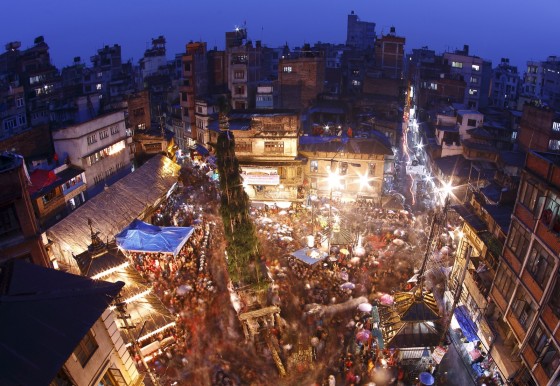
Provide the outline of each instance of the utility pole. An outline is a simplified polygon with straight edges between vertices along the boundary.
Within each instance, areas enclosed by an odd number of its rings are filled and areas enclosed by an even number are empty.
[[[131,335],[130,330],[135,327],[130,325],[128,320],[130,317],[130,315],[126,313],[126,308],[127,304],[123,301],[119,301],[116,305],[117,317],[123,321],[126,330],[129,337],[145,368],[154,386],[160,386],[159,382],[155,376],[152,372],[142,353],[140,346],[139,346],[137,338]]]

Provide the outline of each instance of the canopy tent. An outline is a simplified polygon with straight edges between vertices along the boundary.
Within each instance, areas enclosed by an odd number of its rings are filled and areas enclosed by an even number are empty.
[[[86,251],[91,241],[91,232],[88,222],[90,218],[94,230],[99,232],[102,239],[111,239],[132,221],[137,218],[142,219],[156,207],[166,195],[176,184],[181,167],[163,155],[156,155],[149,160],[134,172],[129,174],[89,200],[66,217],[46,231],[46,236],[52,243],[51,249],[59,264],[71,272],[77,272],[78,268],[71,254],[79,254]]]
[[[315,248],[310,248],[306,247],[306,248],[301,249],[294,252],[293,251],[291,255],[301,262],[309,266],[313,266],[317,263],[323,260],[327,257],[327,254]]]
[[[153,252],[170,253],[176,256],[193,232],[193,227],[159,227],[136,219],[127,227],[121,232],[115,236],[117,244],[121,249],[132,252]]]
[[[459,305],[454,311],[454,315],[465,337],[469,342],[473,342],[479,340],[477,333],[478,329],[476,325],[472,320],[469,314],[470,314],[468,310],[465,305]]]

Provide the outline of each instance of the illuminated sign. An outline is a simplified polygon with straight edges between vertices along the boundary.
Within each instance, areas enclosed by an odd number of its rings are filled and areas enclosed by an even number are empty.
[[[252,185],[280,185],[280,177],[277,173],[277,170],[274,168],[259,168],[243,167],[241,175],[245,184]]]

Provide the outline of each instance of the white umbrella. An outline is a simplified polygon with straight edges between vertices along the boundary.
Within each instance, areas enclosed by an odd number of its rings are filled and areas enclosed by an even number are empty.
[[[176,294],[180,296],[184,295],[191,290],[192,290],[192,286],[188,285],[182,285],[178,287],[176,291]]]
[[[371,312],[373,307],[371,304],[367,303],[363,303],[358,306],[358,310],[362,311],[363,312]]]
[[[404,245],[404,241],[401,239],[396,238],[396,239],[393,240],[393,243],[398,246],[400,246]]]
[[[350,282],[347,282],[340,285],[340,287],[344,289],[353,289],[355,288],[355,284]]]

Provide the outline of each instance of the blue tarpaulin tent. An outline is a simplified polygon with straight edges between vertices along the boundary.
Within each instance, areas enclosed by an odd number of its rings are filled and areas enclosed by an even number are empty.
[[[115,236],[117,244],[123,250],[134,252],[152,252],[171,253],[175,256],[177,255],[192,233],[194,229],[191,227],[161,227],[152,225],[135,219],[128,227]]]
[[[474,341],[479,340],[477,333],[478,328],[477,327],[472,320],[468,310],[464,305],[462,305],[455,308],[454,315],[466,339],[470,342]]]

